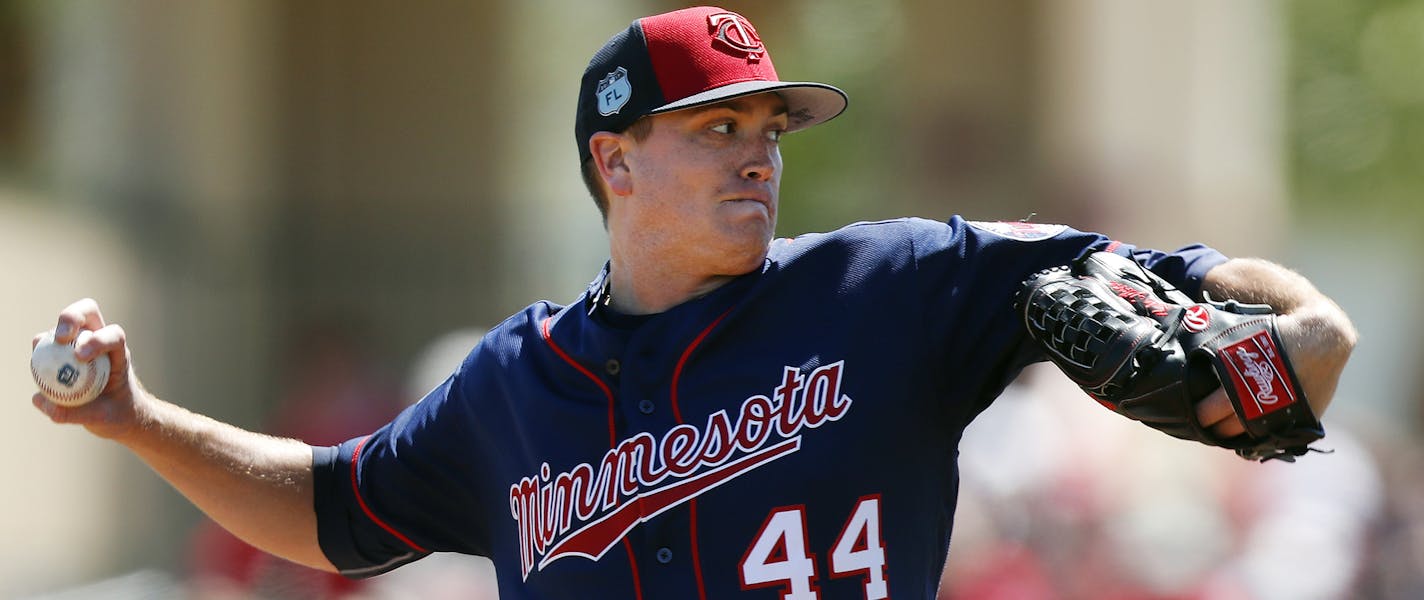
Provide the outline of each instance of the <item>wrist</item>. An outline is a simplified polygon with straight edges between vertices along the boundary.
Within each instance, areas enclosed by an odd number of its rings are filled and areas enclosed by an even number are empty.
[[[86,423],[86,427],[95,435],[131,447],[139,443],[148,434],[159,429],[161,420],[159,416],[163,402],[149,393],[138,381],[136,376],[130,373],[126,385],[121,389],[113,392],[114,397],[106,400],[110,403],[106,408],[102,417],[91,423]]]

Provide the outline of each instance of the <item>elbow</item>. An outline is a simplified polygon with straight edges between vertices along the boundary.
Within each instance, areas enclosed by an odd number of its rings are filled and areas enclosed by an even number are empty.
[[[1302,316],[1303,325],[1309,330],[1317,332],[1313,337],[1321,342],[1323,346],[1332,349],[1341,356],[1342,362],[1353,350],[1358,343],[1359,333],[1346,313],[1336,303],[1322,296],[1318,302]]]
[[[1308,305],[1279,317],[1277,322],[1286,346],[1286,352],[1313,410],[1317,417],[1322,416],[1332,401],[1341,376],[1358,341],[1358,332],[1346,314],[1328,299],[1321,303]]]

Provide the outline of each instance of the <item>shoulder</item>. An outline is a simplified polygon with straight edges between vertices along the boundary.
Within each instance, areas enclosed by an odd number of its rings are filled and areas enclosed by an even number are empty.
[[[771,248],[771,258],[787,261],[819,251],[837,250],[862,254],[904,254],[920,258],[955,250],[952,254],[963,257],[1001,248],[1011,248],[1029,252],[1037,250],[1055,254],[1065,247],[1081,249],[1103,242],[1106,238],[1098,234],[1080,231],[1066,225],[1038,223],[990,221],[971,221],[956,215],[945,221],[913,217],[854,223],[830,232],[806,234],[800,236],[775,240]]]
[[[775,261],[784,263],[796,261],[809,255],[854,253],[859,254],[888,254],[912,249],[917,229],[932,227],[935,222],[916,218],[902,218],[888,220],[859,222],[847,225],[833,231],[810,233],[773,240],[768,255]]]
[[[547,301],[539,301],[530,305],[489,329],[474,346],[462,362],[457,375],[466,375],[479,371],[482,366],[506,366],[519,360],[534,343],[538,343],[552,320],[565,311],[566,307]]]

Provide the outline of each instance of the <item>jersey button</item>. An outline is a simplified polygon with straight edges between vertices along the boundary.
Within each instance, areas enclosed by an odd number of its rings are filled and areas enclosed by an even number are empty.
[[[673,557],[673,553],[671,549],[667,547],[661,547],[656,552],[656,558],[659,563],[663,564],[667,564],[671,562]]]
[[[621,370],[620,362],[616,359],[608,359],[605,364],[605,369],[608,374],[614,376],[618,375]]]
[[[655,404],[650,400],[644,399],[639,402],[638,407],[640,412],[646,415],[652,414],[655,410]]]

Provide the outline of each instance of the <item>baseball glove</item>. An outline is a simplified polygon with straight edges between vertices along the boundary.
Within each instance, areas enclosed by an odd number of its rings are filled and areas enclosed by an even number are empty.
[[[1243,458],[1262,461],[1277,459],[1289,461],[1312,450],[1306,446],[1324,436],[1323,428],[1308,404],[1284,351],[1270,306],[1242,304],[1234,301],[1198,303],[1129,258],[1107,252],[1094,252],[1064,266],[1041,271],[1023,283],[1015,304],[1022,313],[1029,334],[1063,372],[1101,403],[1114,411],[1176,437],[1232,449]],[[1223,384],[1246,433],[1223,439],[1202,426],[1196,418],[1195,404]]]

